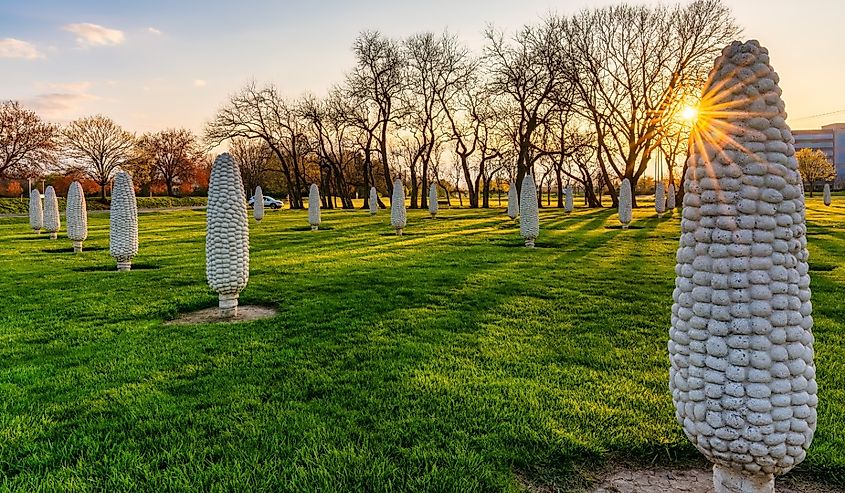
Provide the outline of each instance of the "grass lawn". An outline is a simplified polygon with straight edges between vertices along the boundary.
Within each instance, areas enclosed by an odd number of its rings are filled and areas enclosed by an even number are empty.
[[[667,343],[679,215],[658,221],[652,209],[636,209],[633,230],[622,231],[612,210],[541,210],[541,236],[534,251],[522,247],[517,228],[501,210],[443,210],[435,221],[423,211],[410,211],[406,236],[393,236],[387,212],[323,211],[324,231],[310,232],[305,211],[268,211],[265,221],[251,224],[252,271],[240,303],[276,306],[279,317],[238,325],[164,325],[179,313],[216,305],[216,296],[204,282],[204,211],[161,212],[141,215],[141,250],[130,273],[117,273],[108,252],[108,216],[91,214],[84,254],[70,254],[70,240],[34,236],[22,217],[0,220],[0,491],[520,491],[523,480],[575,489],[618,461],[670,465],[701,460],[675,421],[668,385]],[[808,458],[794,474],[817,477],[835,485],[845,485],[845,206],[824,207],[819,196],[808,202],[817,366],[820,392],[819,427]]]

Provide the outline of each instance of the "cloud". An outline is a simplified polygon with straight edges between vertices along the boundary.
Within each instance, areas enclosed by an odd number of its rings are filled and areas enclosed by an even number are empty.
[[[83,106],[88,102],[99,99],[97,97],[86,93],[62,93],[56,92],[37,95],[29,99],[24,101],[25,105],[31,108],[47,119],[65,119],[76,115]]]
[[[154,35],[159,36],[163,35],[163,32],[160,30],[156,28],[152,27],[149,27],[145,30],[149,33]]]
[[[59,83],[47,83],[37,82],[35,85],[36,89],[59,92],[78,93],[84,93],[92,87],[93,83],[89,81],[79,81],[81,82]]]
[[[122,44],[125,40],[125,36],[123,32],[119,30],[111,29],[95,24],[89,23],[76,23],[63,26],[62,29],[76,35],[76,41],[79,47],[105,46]]]
[[[43,58],[43,56],[34,45],[28,42],[12,38],[4,38],[0,40],[0,58],[17,58],[30,59]]]
[[[194,79],[193,85],[196,87],[204,87],[207,85],[207,81],[202,79],[196,79],[195,81]]]

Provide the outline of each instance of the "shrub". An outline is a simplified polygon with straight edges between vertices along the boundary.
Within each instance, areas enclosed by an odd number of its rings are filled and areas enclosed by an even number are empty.
[[[804,459],[816,426],[817,387],[815,379],[809,273],[804,203],[798,168],[776,73],[770,68],[768,52],[755,41],[730,44],[718,59],[704,90],[703,107],[730,107],[729,114],[701,129],[705,150],[695,145],[687,169],[670,336],[670,386],[678,420],[695,446],[714,464],[716,491],[773,491],[774,474],[785,474]],[[730,139],[717,138],[725,128],[742,128]],[[714,148],[709,142],[721,142],[721,148]]]
[[[116,259],[118,271],[129,271],[131,267],[131,259],[138,253],[138,221],[137,206],[133,182],[131,177],[125,170],[115,174],[110,211],[110,235],[109,252],[112,257]]]
[[[520,234],[524,238],[526,247],[533,248],[540,231],[537,195],[535,182],[532,174],[528,173],[523,178],[519,203],[519,212]]]
[[[225,153],[218,156],[213,163],[209,182],[207,218],[206,251],[206,272],[208,284],[219,296],[219,307],[221,315],[225,317],[233,317],[237,315],[239,293],[246,287],[249,277],[249,229],[246,202],[241,176],[237,163],[230,154]]]
[[[74,181],[70,186],[68,192],[66,208],[67,228],[67,237],[73,241],[74,252],[82,252],[83,242],[87,237],[87,206],[83,190],[81,185],[78,181]]]

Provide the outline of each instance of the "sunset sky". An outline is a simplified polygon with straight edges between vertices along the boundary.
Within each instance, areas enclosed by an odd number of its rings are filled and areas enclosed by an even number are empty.
[[[361,29],[376,29],[396,38],[420,31],[449,29],[477,51],[482,47],[482,31],[488,22],[510,31],[551,11],[570,13],[583,7],[606,5],[613,0],[495,0],[396,2],[362,0],[260,1],[256,0],[191,2],[167,0],[150,0],[142,2],[31,0],[3,0],[0,4],[0,99],[19,99],[47,118],[59,122],[97,112],[109,115],[130,130],[141,132],[179,125],[198,131],[232,92],[254,77],[258,82],[272,81],[293,97],[306,90],[319,94],[341,79],[353,62],[349,46]],[[743,38],[755,38],[770,49],[773,67],[779,72],[792,128],[809,128],[845,119],[845,66],[841,56],[845,51],[845,2],[829,0],[725,0],[745,30]],[[806,117],[837,112],[826,116]]]

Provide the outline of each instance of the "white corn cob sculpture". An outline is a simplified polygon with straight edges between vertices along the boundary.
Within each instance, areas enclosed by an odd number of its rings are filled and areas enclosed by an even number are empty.
[[[655,193],[655,209],[657,213],[658,218],[662,218],[664,213],[666,209],[666,205],[664,183],[660,182],[656,184]]]
[[[44,216],[41,195],[37,188],[30,191],[29,212],[29,222],[31,227],[36,234],[39,234],[44,225]]]
[[[508,196],[508,200],[507,213],[509,217],[513,220],[517,218],[520,209],[519,200],[515,184],[511,183],[509,187]]]
[[[438,192],[436,183],[432,183],[430,187],[429,194],[429,203],[428,207],[432,218],[434,218],[438,212]]]
[[[117,260],[117,271],[129,271],[131,267],[131,259],[138,253],[138,218],[136,196],[131,176],[125,170],[117,173],[114,180],[110,210],[110,241],[109,254]]]
[[[263,193],[261,187],[258,185],[255,189],[253,197],[254,200],[253,205],[253,214],[256,221],[261,221],[264,217],[264,202]]]
[[[48,186],[45,191],[44,196],[44,229],[50,233],[50,239],[57,240],[57,234],[60,229],[61,224],[58,201],[55,190],[52,186]]]
[[[676,208],[676,192],[674,183],[670,183],[668,188],[667,201],[667,210],[671,211]]]
[[[321,207],[319,190],[317,184],[311,184],[309,192],[309,196],[308,203],[309,201],[308,213],[309,223],[313,231],[317,231],[321,222]]]
[[[532,174],[528,173],[523,178],[519,200],[519,213],[520,233],[525,242],[525,246],[531,248],[535,247],[535,241],[538,236],[540,231],[537,195],[535,182]]]
[[[227,152],[217,157],[212,167],[208,192],[206,250],[206,273],[209,286],[218,293],[220,314],[224,317],[233,317],[237,315],[239,293],[246,287],[249,277],[249,231],[247,207],[240,173],[236,162]]]
[[[574,200],[573,194],[573,190],[571,186],[567,186],[564,190],[565,195],[564,210],[567,214],[572,212],[574,208],[573,202]]]
[[[825,184],[824,186],[823,193],[823,199],[825,206],[830,206],[832,202],[831,197],[831,189],[829,184]]]
[[[377,191],[375,187],[371,187],[369,194],[369,211],[371,215],[375,215],[378,210],[378,200]]]
[[[618,219],[622,225],[623,229],[627,229],[632,219],[632,191],[630,183],[628,179],[624,179],[621,185],[618,200]]]
[[[82,252],[83,242],[87,237],[88,232],[87,227],[87,206],[83,190],[81,185],[78,181],[74,181],[71,185],[68,192],[66,208],[67,230],[68,237],[73,243],[74,252],[78,253]]]
[[[670,386],[678,420],[691,442],[714,464],[714,480],[716,493],[773,493],[775,475],[785,474],[804,459],[816,428],[817,387],[815,375],[807,243],[804,203],[791,132],[788,126],[777,75],[770,66],[767,50],[754,41],[735,42],[724,49],[705,87],[703,107],[722,108],[712,118],[713,124],[699,127],[703,149],[694,146],[685,178],[685,192],[670,335]]]
[[[405,200],[404,186],[401,180],[397,178],[393,184],[393,193],[391,199],[391,225],[395,228],[397,236],[402,236],[404,228],[406,227],[407,219]]]

